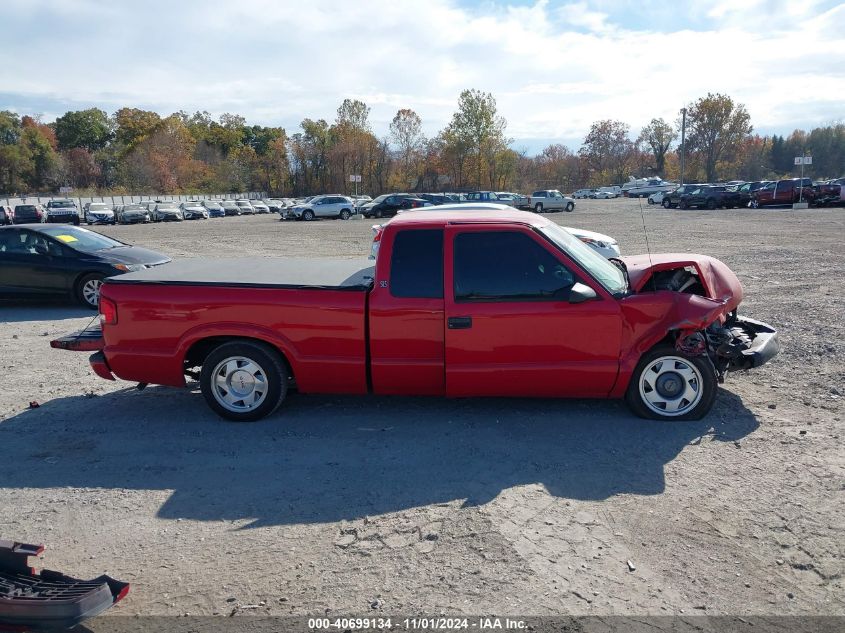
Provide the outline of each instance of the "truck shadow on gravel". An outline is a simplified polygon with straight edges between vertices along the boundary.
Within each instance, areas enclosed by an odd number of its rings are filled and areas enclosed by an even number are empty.
[[[37,300],[16,298],[0,295],[0,323],[10,323],[40,321],[54,321],[81,318],[93,319],[99,314],[95,311],[82,306],[76,305],[67,300]]]
[[[126,389],[95,397],[71,397],[52,400],[0,422],[0,485],[7,488],[75,487],[174,491],[158,512],[159,518],[248,521],[239,527],[330,522],[442,503],[485,504],[508,487],[540,483],[554,496],[583,500],[601,500],[619,494],[655,495],[665,490],[664,467],[686,447],[719,441],[717,450],[736,451],[734,443],[755,430],[759,423],[737,395],[722,389],[712,414],[700,422],[661,423],[635,419],[619,401],[472,399],[292,396],[276,415],[260,423],[226,424],[208,411],[199,394],[155,386],[142,392]]]

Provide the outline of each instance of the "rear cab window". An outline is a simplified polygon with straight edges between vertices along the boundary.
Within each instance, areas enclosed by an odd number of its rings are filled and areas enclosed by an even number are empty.
[[[443,229],[406,229],[398,232],[394,238],[391,257],[390,288],[391,295],[398,298],[443,298]]]

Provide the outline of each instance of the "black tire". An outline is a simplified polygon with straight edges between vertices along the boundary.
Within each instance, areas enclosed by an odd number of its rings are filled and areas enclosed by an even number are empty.
[[[671,201],[668,199],[664,199],[662,202],[662,206],[666,209],[671,209],[672,207]]]
[[[751,200],[749,203],[749,207],[753,209],[759,209],[759,202],[755,199],[756,200]]]
[[[689,208],[689,204],[686,202],[687,201],[681,200],[678,205],[680,209],[685,210]]]
[[[349,220],[351,216],[351,212],[347,209],[343,209],[340,213],[340,216],[339,216],[341,220]]]
[[[98,309],[98,301],[100,288],[105,275],[98,273],[90,273],[81,277],[76,283],[74,290],[74,294],[78,302],[84,306],[94,310]]]
[[[73,222],[74,226],[78,226],[80,225],[80,221],[79,218],[77,218],[73,220]]]
[[[313,211],[309,209],[306,209],[302,214],[302,219],[305,221],[310,221],[314,220],[315,216]]]
[[[644,354],[637,365],[632,376],[625,395],[626,403],[633,413],[642,418],[669,421],[699,420],[711,410],[717,394],[717,382],[714,369],[708,357],[702,356],[682,356],[673,346],[660,345]],[[690,385],[697,383],[695,390],[700,395],[692,407],[679,414],[660,413],[655,406],[650,406],[641,393],[640,384],[644,373],[651,372],[654,363],[663,357],[676,360],[699,374],[694,381],[689,381]],[[648,376],[643,384],[648,385]],[[670,363],[675,361],[665,360]],[[685,402],[681,397],[680,402]]]
[[[715,199],[711,198],[707,200],[706,207],[709,210],[715,210],[717,206]]]
[[[383,216],[382,210],[379,209],[374,212],[374,217],[378,219],[381,219]]]
[[[543,213],[543,204],[541,203],[537,203],[534,207],[534,211],[539,214],[539,213]]]
[[[656,203],[654,201],[650,196],[647,200],[648,204],[652,205]]]
[[[222,418],[236,422],[250,422],[259,420],[271,414],[281,405],[287,395],[288,372],[280,353],[269,345],[254,341],[240,340],[221,344],[210,352],[203,362],[200,377],[200,387],[208,406]],[[221,404],[215,393],[223,397],[217,384],[217,378],[214,374],[219,365],[227,360],[236,358],[249,360],[260,369],[265,379],[266,391],[262,401],[253,408],[240,411],[232,410]]]
[[[567,212],[571,212],[574,210],[574,206],[575,206],[573,202],[568,202],[565,208],[566,213]]]

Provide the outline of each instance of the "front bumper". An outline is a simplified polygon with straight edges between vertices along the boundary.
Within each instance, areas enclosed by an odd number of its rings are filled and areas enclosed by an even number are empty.
[[[47,223],[78,223],[80,219],[78,214],[74,213],[68,213],[64,214],[48,214],[46,220]]]
[[[730,361],[727,371],[745,370],[758,367],[766,363],[779,353],[780,347],[777,331],[769,324],[745,317],[737,317],[735,325],[741,327],[752,339],[751,345]]]

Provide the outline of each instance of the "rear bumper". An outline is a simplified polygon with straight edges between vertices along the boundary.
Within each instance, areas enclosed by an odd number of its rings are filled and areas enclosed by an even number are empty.
[[[104,354],[101,350],[91,355],[89,361],[92,368],[95,373],[102,378],[114,381],[115,379],[107,362]]]
[[[738,317],[736,321],[749,335],[753,334],[751,346],[731,361],[728,367],[728,371],[745,370],[758,367],[766,363],[779,353],[780,347],[777,331],[771,325],[750,318]]]

